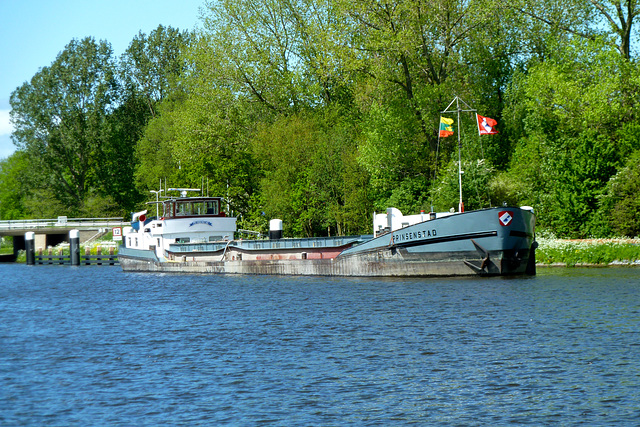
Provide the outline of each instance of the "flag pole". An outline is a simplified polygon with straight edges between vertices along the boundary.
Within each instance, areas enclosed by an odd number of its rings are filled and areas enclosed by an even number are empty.
[[[435,185],[436,180],[437,176],[438,164],[439,151],[440,139],[441,139],[440,135],[440,131],[438,131],[438,139],[437,144],[436,155],[434,171],[431,190],[430,193],[431,193],[430,202],[430,212],[432,213],[434,212],[433,195],[434,191],[433,188]],[[440,122],[439,125],[440,127]]]
[[[456,95],[456,104],[458,124],[458,147],[459,169],[459,207],[458,212],[464,212],[464,207],[462,193],[462,180],[461,159],[461,131],[460,112],[461,110],[459,104],[459,99]]]
[[[449,104],[445,110],[441,112],[442,114],[447,113],[452,113],[448,110],[455,102],[458,122],[458,157],[459,169],[458,173],[459,177],[459,207],[458,212],[464,212],[464,207],[462,193],[462,174],[463,172],[461,168],[461,131],[460,112],[477,112],[477,110],[471,108],[467,103],[462,100],[457,96],[455,96],[454,100]],[[463,110],[460,106],[461,101],[467,109]],[[476,118],[477,121],[477,115]]]

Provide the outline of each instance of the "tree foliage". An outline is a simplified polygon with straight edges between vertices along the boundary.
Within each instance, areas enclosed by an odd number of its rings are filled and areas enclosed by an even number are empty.
[[[607,184],[603,193],[599,201],[602,209],[601,214],[605,223],[618,235],[627,236],[640,236],[640,149],[631,155],[623,168],[613,175]]]
[[[17,151],[8,158],[0,161],[0,220],[14,220],[26,218],[29,214],[25,206],[25,196],[30,195],[33,184],[31,181],[29,171],[29,162],[26,153]]]
[[[133,91],[144,100],[152,117],[156,117],[156,105],[161,101],[179,89],[181,76],[187,71],[187,64],[183,56],[185,48],[190,45],[193,35],[185,31],[181,32],[177,29],[160,25],[148,35],[140,32],[132,41],[121,59],[121,69],[124,76],[124,80],[129,87]]]
[[[634,144],[622,140],[619,134],[621,121],[637,119],[633,108],[629,108],[627,90],[637,91],[633,82],[624,81],[631,64],[611,50],[603,49],[603,43],[577,40],[553,57],[532,67],[527,74],[517,76],[512,85],[506,115],[513,125],[512,134],[520,137],[509,176],[521,183],[518,200],[526,199],[526,203],[538,207],[541,214],[541,225],[552,227],[558,234],[576,237],[603,234],[593,216],[598,207],[598,199],[610,177],[623,165]]]
[[[281,218],[290,227],[285,230],[289,235],[305,235],[359,233],[368,228],[368,219],[371,205],[368,199],[366,186],[361,185],[367,181],[366,173],[357,165],[352,125],[339,115],[339,111],[328,109],[313,114],[303,113],[283,118],[270,125],[263,126],[257,134],[253,144],[254,155],[261,160],[264,174],[261,184],[261,191],[267,216]]]
[[[298,110],[306,106],[333,100],[333,93],[340,85],[339,67],[336,56],[332,55],[332,40],[326,38],[339,34],[331,29],[337,22],[329,3],[325,1],[298,2],[271,0],[224,0],[207,2],[208,11],[204,23],[210,37],[209,42],[217,61],[225,61],[223,81],[246,99],[257,102],[266,110],[276,115]]]
[[[558,235],[576,237],[637,234],[637,160],[640,137],[640,74],[634,48],[637,4],[615,0],[515,0],[507,4],[494,0],[350,0],[218,0],[204,2],[202,30],[196,34],[160,26],[148,35],[139,33],[119,61],[113,58],[108,44],[88,38],[70,43],[51,66],[45,67],[12,94],[12,115],[19,154],[4,161],[0,176],[10,190],[0,190],[0,215],[31,216],[65,210],[69,212],[123,212],[134,208],[165,179],[177,186],[193,186],[224,197],[243,227],[266,231],[268,218],[282,218],[288,235],[319,235],[369,232],[371,212],[394,206],[406,213],[458,206],[457,137],[438,141],[438,123],[443,110],[456,95],[498,122],[499,135],[478,137],[475,120],[466,116],[454,127],[462,138],[463,199],[468,210],[504,203],[534,206],[538,216],[537,225]],[[21,187],[10,182],[28,172],[34,186],[20,196],[13,196]]]
[[[94,179],[93,166],[99,161],[98,152],[108,139],[105,127],[108,115],[114,110],[118,101],[118,84],[110,45],[105,42],[97,42],[91,38],[72,40],[58,56],[51,66],[42,68],[33,78],[15,91],[11,97],[11,116],[15,129],[13,137],[19,148],[27,152],[36,169],[46,176],[46,184],[56,199],[68,206],[71,211],[80,211]]]

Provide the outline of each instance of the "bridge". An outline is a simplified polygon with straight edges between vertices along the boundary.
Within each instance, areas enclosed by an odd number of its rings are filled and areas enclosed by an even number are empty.
[[[12,236],[13,240],[14,254],[25,248],[24,237],[27,232],[35,232],[35,248],[45,248],[49,246],[55,246],[63,242],[69,242],[69,230],[78,230],[80,235],[80,242],[85,243],[103,235],[114,228],[127,226],[131,224],[121,218],[68,218],[64,215],[54,219],[5,220],[0,221],[0,237]]]

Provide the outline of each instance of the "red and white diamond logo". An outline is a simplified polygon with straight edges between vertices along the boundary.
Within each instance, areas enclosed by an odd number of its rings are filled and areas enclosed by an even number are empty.
[[[500,212],[499,213],[499,220],[502,226],[507,226],[511,223],[513,219],[512,212],[506,211],[502,211]]]

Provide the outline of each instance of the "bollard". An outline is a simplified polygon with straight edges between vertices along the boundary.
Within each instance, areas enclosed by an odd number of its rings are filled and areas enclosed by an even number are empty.
[[[72,266],[80,266],[80,257],[79,234],[79,230],[75,230],[70,230],[69,234],[70,240],[70,257]]]
[[[35,265],[35,232],[26,232],[25,237],[26,261],[27,265]]]

